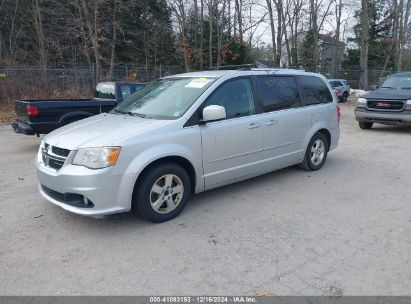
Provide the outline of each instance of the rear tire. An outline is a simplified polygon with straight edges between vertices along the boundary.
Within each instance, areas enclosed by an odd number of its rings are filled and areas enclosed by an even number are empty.
[[[342,100],[343,104],[345,101],[346,103],[348,99],[348,95],[349,96],[347,92],[344,92],[342,96]]]
[[[152,167],[141,176],[135,186],[133,197],[133,211],[135,211],[142,217],[152,222],[159,223],[169,220],[177,216],[184,208],[188,200],[191,193],[191,184],[189,176],[184,168],[172,162],[162,162]]]
[[[328,153],[329,148],[329,144],[327,139],[325,135],[319,132],[317,132],[312,138],[309,143],[306,151],[304,159],[300,166],[303,170],[310,171],[316,171],[322,168],[326,160]]]
[[[359,127],[362,129],[371,129],[373,125],[373,123],[371,122],[359,122]]]

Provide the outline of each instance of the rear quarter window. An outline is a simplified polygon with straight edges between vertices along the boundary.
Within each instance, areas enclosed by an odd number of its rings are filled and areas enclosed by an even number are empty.
[[[302,90],[303,94],[302,101],[303,105],[312,105],[333,102],[333,98],[331,93],[328,87],[324,81],[320,78],[315,76],[298,76],[298,80]]]
[[[259,95],[261,99],[263,104],[263,108],[264,112],[269,112],[283,109],[299,107],[300,103],[300,99],[299,92],[294,76],[258,76],[256,79],[259,91]]]

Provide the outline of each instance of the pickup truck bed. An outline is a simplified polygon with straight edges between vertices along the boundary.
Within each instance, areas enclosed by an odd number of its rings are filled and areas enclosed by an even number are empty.
[[[16,101],[15,108],[17,119],[12,124],[13,129],[16,133],[20,133],[28,135],[41,134],[46,134],[60,127],[75,121],[98,114],[101,112],[106,112],[111,110],[116,105],[116,101],[112,99],[105,99],[96,98],[92,99],[73,99],[51,100],[22,100]],[[29,111],[38,111],[37,114],[31,112]],[[37,110],[34,110],[34,106]]]
[[[69,99],[17,100],[15,103],[15,110],[17,118],[12,124],[13,132],[29,135],[33,135],[46,134],[62,126],[103,112],[108,112],[118,104],[143,87],[146,84],[140,83],[116,82],[104,82],[97,85],[95,92],[95,98],[89,99]]]

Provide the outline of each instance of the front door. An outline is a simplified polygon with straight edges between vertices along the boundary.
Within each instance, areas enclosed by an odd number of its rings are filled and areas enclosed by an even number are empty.
[[[227,116],[225,120],[207,123],[201,126],[203,157],[204,180],[206,189],[225,184],[250,176],[258,174],[261,170],[262,132],[262,125],[257,115],[255,115],[255,107],[253,94],[251,84],[249,78],[238,78],[222,84],[205,102],[205,106],[212,105],[220,105],[225,108]]]

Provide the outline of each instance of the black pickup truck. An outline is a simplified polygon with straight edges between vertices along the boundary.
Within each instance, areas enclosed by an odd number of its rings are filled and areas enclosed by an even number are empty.
[[[17,119],[12,124],[13,132],[29,135],[33,135],[46,134],[60,127],[75,121],[101,113],[110,111],[113,107],[127,98],[145,85],[144,83],[112,82],[103,82],[97,84],[95,91],[95,97],[91,99],[66,99],[44,100],[17,100],[15,104],[15,108]]]
[[[361,129],[370,129],[376,123],[390,125],[411,125],[411,72],[400,72],[392,75],[384,81],[382,85],[376,90],[361,96],[358,100],[358,105],[355,110],[355,116]]]

